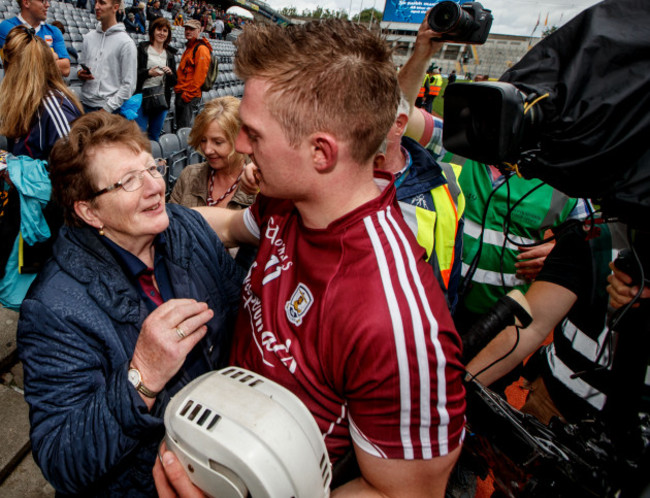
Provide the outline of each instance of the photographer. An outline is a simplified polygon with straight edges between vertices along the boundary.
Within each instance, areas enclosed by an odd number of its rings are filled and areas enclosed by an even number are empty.
[[[590,416],[598,416],[605,404],[608,385],[611,354],[607,323],[608,297],[606,291],[607,280],[615,281],[615,287],[622,295],[627,288],[622,281],[609,276],[608,262],[613,258],[612,248],[622,246],[615,229],[612,237],[607,225],[595,227],[598,236],[584,231],[582,225],[576,224],[561,235],[535,281],[525,295],[532,311],[533,321],[531,325],[519,331],[509,326],[487,345],[467,366],[467,371],[484,385],[490,385],[507,373],[541,345],[550,330],[554,330],[552,343],[542,348],[527,364],[526,373],[530,390],[523,412],[532,414],[547,425],[553,415],[572,422]],[[625,300],[618,295],[613,300]],[[572,379],[577,372],[584,373]],[[627,277],[618,272],[621,278]]]
[[[462,276],[472,280],[466,284],[470,290],[463,296],[459,294],[459,305],[454,314],[455,323],[460,333],[467,329],[503,295],[513,288],[518,288],[524,292],[543,264],[544,259],[553,246],[549,243],[528,248],[525,244],[544,240],[546,229],[558,226],[569,219],[585,219],[588,208],[584,202],[570,198],[537,180],[525,180],[512,174],[504,175],[495,168],[448,153],[442,146],[442,121],[420,109],[412,109],[406,134],[431,151],[437,160],[463,166],[459,181],[466,199],[465,222],[463,237]],[[415,101],[420,83],[433,55],[440,47],[439,35],[432,30],[429,23],[430,10],[419,29],[413,53],[398,75],[400,86],[410,104]],[[512,217],[509,237],[521,242],[519,246],[508,243],[504,248],[503,222],[511,207],[517,202],[520,206]],[[478,253],[477,272],[468,276],[469,265]],[[483,231],[483,217],[489,210],[488,227]]]

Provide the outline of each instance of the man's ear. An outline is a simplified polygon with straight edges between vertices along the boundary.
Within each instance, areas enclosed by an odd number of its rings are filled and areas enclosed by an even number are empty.
[[[382,170],[384,169],[386,161],[386,157],[384,153],[377,153],[374,158],[373,163],[373,169]]]
[[[332,170],[338,162],[338,156],[339,150],[338,143],[335,137],[327,133],[317,133],[311,136],[310,141],[313,162],[317,171],[324,173]]]
[[[405,113],[400,113],[397,117],[395,121],[395,127],[396,131],[399,135],[400,138],[404,133],[408,124],[408,119],[409,121],[408,115],[404,114]]]
[[[74,204],[74,209],[77,216],[87,224],[98,229],[103,226],[103,224],[97,215],[96,210],[92,205],[90,201],[76,201]]]

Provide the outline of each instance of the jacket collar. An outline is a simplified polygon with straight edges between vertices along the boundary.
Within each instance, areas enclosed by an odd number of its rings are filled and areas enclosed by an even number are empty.
[[[434,159],[430,152],[415,141],[408,137],[402,137],[401,144],[408,152],[411,156],[412,164],[405,179],[397,190],[397,199],[401,201],[418,194],[427,192],[439,186],[447,183],[442,173],[442,169]]]
[[[116,259],[99,239],[100,235],[92,227],[62,227],[52,255],[63,271],[79,282],[85,285],[89,295],[107,315],[118,322],[139,323],[142,312],[146,313],[146,307],[141,301],[138,293],[124,273]],[[165,247],[167,259],[184,271],[188,272],[194,244],[188,243],[189,238],[182,235],[179,223],[175,223],[174,211],[179,207],[167,205],[167,212],[170,218],[170,225],[164,233],[168,242]]]
[[[207,162],[204,162],[197,166],[198,171],[197,174],[192,177],[191,183],[189,187],[191,194],[201,199],[207,203],[207,193],[206,195],[209,179],[211,169]]]

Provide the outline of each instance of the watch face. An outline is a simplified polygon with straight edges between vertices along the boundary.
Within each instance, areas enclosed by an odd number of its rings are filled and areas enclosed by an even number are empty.
[[[131,384],[135,387],[137,388],[138,386],[141,382],[141,377],[139,371],[135,369],[130,369],[128,372],[128,379]]]

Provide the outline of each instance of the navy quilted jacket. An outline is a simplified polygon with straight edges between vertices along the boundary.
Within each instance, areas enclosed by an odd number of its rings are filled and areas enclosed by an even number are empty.
[[[215,313],[206,336],[194,349],[177,375],[171,379],[150,412],[127,379],[127,371],[141,326],[147,315],[146,306],[94,229],[64,227],[54,247],[54,254],[32,287],[22,306],[18,330],[18,351],[25,370],[25,397],[30,406],[31,440],[34,457],[47,479],[61,495],[98,496],[156,496],[151,473],[158,445],[164,435],[163,414],[170,397],[191,380],[187,366],[192,363],[193,376],[223,366],[227,357],[243,276],[214,233],[197,213],[180,206],[167,205],[171,225],[166,231],[165,259],[175,297],[204,300]]]

